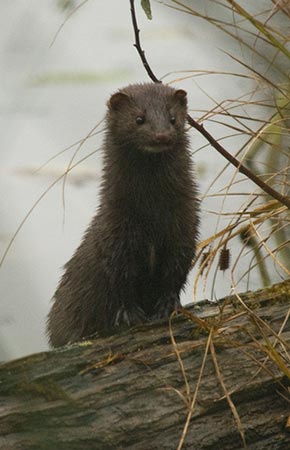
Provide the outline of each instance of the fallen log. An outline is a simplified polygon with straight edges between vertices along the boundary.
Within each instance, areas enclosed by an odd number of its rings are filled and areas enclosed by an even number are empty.
[[[156,322],[126,330],[112,336],[84,342],[48,352],[43,352],[0,365],[0,449],[7,450],[120,450],[225,449],[285,450],[290,448],[290,403],[289,386],[290,374],[288,349],[290,341],[290,280],[265,289],[227,298],[217,303],[204,302],[188,307],[170,321]]]

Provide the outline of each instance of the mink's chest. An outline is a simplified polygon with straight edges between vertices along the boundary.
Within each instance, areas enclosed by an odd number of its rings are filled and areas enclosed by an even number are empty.
[[[182,243],[185,237],[182,228],[181,218],[179,219],[176,212],[168,208],[165,212],[161,209],[148,216],[144,215],[134,217],[129,227],[130,231],[126,235],[128,254],[130,260],[130,253],[138,267],[148,275],[153,276],[160,273],[165,261],[169,259],[177,252],[179,247],[182,247]]]

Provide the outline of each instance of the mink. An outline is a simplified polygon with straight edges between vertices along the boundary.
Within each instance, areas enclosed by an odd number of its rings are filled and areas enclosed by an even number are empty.
[[[103,147],[103,171],[99,207],[79,246],[72,257],[65,265],[65,270],[54,296],[47,323],[47,332],[50,344],[56,347],[92,336],[114,333],[118,327],[134,325],[160,318],[169,317],[173,310],[180,308],[180,292],[184,288],[196,249],[199,225],[199,204],[196,184],[186,127],[187,107],[187,95],[185,91],[161,84],[146,83],[130,85],[113,94],[109,100],[106,118],[106,130]]]

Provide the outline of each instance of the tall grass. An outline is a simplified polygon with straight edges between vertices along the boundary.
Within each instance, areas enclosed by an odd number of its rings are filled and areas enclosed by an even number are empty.
[[[222,50],[240,67],[238,72],[189,70],[179,76],[183,78],[218,75],[227,83],[228,77],[237,77],[248,80],[249,90],[235,98],[227,98],[215,103],[211,110],[200,111],[199,120],[205,124],[216,123],[224,130],[225,138],[230,134],[240,137],[240,146],[234,150],[238,158],[267,183],[284,195],[289,196],[290,174],[290,81],[289,77],[290,61],[290,8],[288,2],[279,0],[252,2],[226,0],[188,1],[170,0],[166,4],[178,12],[191,16],[194,24],[196,20],[205,21],[211,28],[216,28],[227,36],[230,43],[229,48],[235,47],[239,51],[231,52],[226,48]],[[204,195],[208,197],[221,196],[227,197],[235,195],[235,188],[239,186],[239,194],[243,193],[244,202],[237,204],[237,210],[230,213],[223,208],[215,212],[218,217],[216,231],[214,235],[201,242],[197,259],[199,267],[196,283],[203,277],[205,283],[210,273],[229,268],[232,285],[237,287],[242,280],[247,281],[250,288],[250,277],[259,275],[263,285],[268,285],[279,279],[290,278],[290,214],[289,209],[248,183],[244,183],[236,169],[230,180],[224,183],[225,187],[223,192],[215,192],[215,186],[223,180],[224,170],[213,178],[209,191]],[[242,274],[237,271],[241,258],[246,255],[249,261],[248,267]],[[238,235],[240,239],[240,250],[235,252],[235,258],[229,259]],[[241,186],[245,186],[244,193]]]

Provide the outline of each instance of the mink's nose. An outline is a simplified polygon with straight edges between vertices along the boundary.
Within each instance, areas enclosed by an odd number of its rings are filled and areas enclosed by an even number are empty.
[[[158,143],[165,144],[169,143],[171,140],[170,135],[168,133],[164,132],[159,132],[161,133],[156,133],[155,137],[155,141]]]

